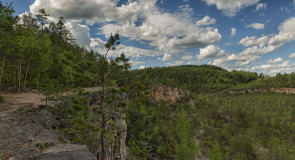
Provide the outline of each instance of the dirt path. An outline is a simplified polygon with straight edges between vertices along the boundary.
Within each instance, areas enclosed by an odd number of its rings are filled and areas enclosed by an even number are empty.
[[[15,108],[17,105],[17,107],[38,106],[44,104],[45,104],[45,96],[41,93],[37,91],[27,91],[29,92],[15,93],[0,93],[0,97],[1,95],[4,99],[4,103],[0,103],[0,112],[9,110]],[[101,87],[90,87],[88,88],[84,88],[84,91],[89,92],[93,92],[101,89]]]
[[[19,107],[34,106],[38,106],[44,104],[43,100],[45,97],[40,93],[36,91],[37,92],[29,91],[31,92],[15,93],[0,93],[0,94],[4,99],[4,103],[0,103],[0,112],[3,111],[9,110],[17,106]]]
[[[61,143],[60,138],[65,136],[57,130],[59,123],[52,114],[43,107],[39,107],[40,105],[45,104],[45,96],[41,93],[37,91],[28,91],[30,92],[16,93],[0,93],[0,94],[4,99],[5,103],[0,103],[0,160],[21,159],[38,159],[42,160],[55,159],[84,159],[95,160],[96,158],[90,153],[85,145],[72,144],[66,139]],[[86,91],[92,92],[100,88],[96,87],[91,88],[87,88]],[[69,142],[66,144],[63,143],[65,141]]]

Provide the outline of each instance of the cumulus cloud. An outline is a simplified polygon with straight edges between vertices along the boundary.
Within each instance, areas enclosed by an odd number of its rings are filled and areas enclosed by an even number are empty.
[[[264,65],[252,67],[252,70],[258,70],[265,69],[269,69],[273,67],[273,65],[267,64]]]
[[[189,56],[185,55],[186,56],[182,56],[181,59],[184,60],[188,61],[193,59],[193,56]]]
[[[143,65],[139,67],[139,69],[143,69],[147,68],[147,66],[143,66]]]
[[[148,43],[149,48],[153,48],[153,50],[149,50],[120,45],[121,46],[117,49],[122,52],[124,47],[124,53],[131,52],[133,57],[144,56],[154,56],[163,55],[162,60],[167,60],[172,58],[187,49],[203,48],[209,45],[220,41],[222,37],[217,28],[209,26],[216,23],[216,19],[206,16],[197,22],[191,16],[193,12],[192,8],[188,5],[179,6],[179,10],[174,13],[164,11],[156,6],[157,0],[131,0],[119,6],[118,4],[118,0],[87,0],[83,1],[79,0],[69,0],[65,1],[55,0],[36,0],[30,7],[30,11],[35,14],[37,14],[40,8],[46,8],[46,12],[50,14],[50,20],[57,20],[59,16],[64,16],[70,29],[80,45],[94,47],[94,50],[102,50],[96,48],[102,46],[99,39],[91,39],[89,36],[89,27],[80,24],[85,21],[89,25],[96,23],[100,24],[99,31],[98,29],[99,34],[107,37],[112,33],[120,31],[120,35],[129,39],[139,41],[144,41]]]
[[[265,9],[267,7],[267,3],[258,3],[256,6],[256,11],[258,11],[262,9]]]
[[[216,5],[216,6],[218,10],[222,10],[225,15],[230,16],[235,16],[238,12],[246,7],[257,4],[260,0],[202,0],[204,1],[208,4],[206,5]]]
[[[225,55],[225,51],[224,50],[220,50],[220,48],[214,45],[210,45],[208,46],[200,49],[200,54],[196,56],[200,59],[203,59],[217,57],[223,56]]]
[[[265,28],[264,24],[260,23],[253,23],[246,26],[246,27],[251,28],[258,29],[256,30],[263,29]]]
[[[293,53],[289,55],[289,58],[295,58],[295,53]]]
[[[173,62],[166,63],[166,65],[172,66],[176,66],[184,64],[184,61],[180,60],[177,60]]]
[[[236,61],[235,66],[236,67],[249,65],[257,59],[262,55],[272,52],[281,47],[286,43],[295,40],[295,27],[294,29],[295,21],[295,17],[290,17],[292,18],[287,19],[278,27],[279,33],[275,34],[265,35],[267,36],[263,35],[260,37],[254,37],[256,36],[251,37],[247,36],[244,38],[240,40],[239,44],[244,45],[245,49],[239,53],[228,55],[226,57],[217,59],[213,62],[214,65],[223,66],[224,66],[224,62],[225,63],[232,61]],[[279,67],[286,66],[289,62],[285,62],[284,64],[280,65],[277,66]],[[279,59],[275,60],[278,61],[282,61]]]
[[[140,61],[130,60],[130,62],[132,66],[136,66],[144,64],[145,62]]]
[[[72,22],[74,23],[66,23],[66,25],[69,29],[71,33],[72,33],[74,38],[76,39],[76,43],[80,45],[81,46],[85,47],[86,49],[90,49],[91,40],[90,37],[89,30],[90,30],[88,26],[86,25],[82,25],[78,23]]]
[[[246,47],[254,46],[259,45],[261,47],[265,46],[268,42],[269,41],[269,37],[267,36],[263,36],[259,38],[258,38],[254,36],[250,37],[246,36],[246,37],[240,40],[239,44],[240,44]]]
[[[283,59],[280,57],[277,58],[272,60],[272,59],[267,61],[267,63],[273,63],[271,64],[283,62]]]
[[[198,21],[197,21],[196,25],[198,26],[202,26],[211,25],[216,23],[216,20],[213,18],[208,17],[210,16],[205,16],[205,17]]]
[[[112,21],[122,19],[133,19],[134,14],[138,13],[138,11],[142,9],[137,1],[131,2],[127,5],[123,5],[117,8],[117,1],[111,0],[68,0],[64,1],[58,0],[37,0],[30,6],[30,10],[33,14],[37,14],[40,8],[46,8],[46,12],[49,13],[51,18],[56,20],[58,17],[63,16],[67,20],[72,22],[73,21],[77,22],[78,21],[85,21],[85,20],[89,23]],[[148,7],[148,1],[145,7],[149,8]]]
[[[164,56],[163,56],[162,60],[165,61],[172,58],[173,56],[178,54],[182,51],[186,49],[202,48],[220,41],[222,37],[217,28],[207,26],[207,25],[214,24],[216,20],[208,17],[194,23],[192,19],[187,18],[187,13],[177,14],[161,12],[155,5],[149,12],[145,11],[142,14],[144,19],[141,25],[136,25],[135,22],[124,21],[117,23],[107,24],[100,28],[101,32],[105,35],[109,35],[113,32],[119,30],[121,35],[129,38],[133,40],[144,40],[149,41],[149,45],[157,49],[162,52]]]
[[[237,32],[236,28],[231,28],[231,36],[234,37],[235,36]]]
[[[263,71],[269,73],[271,75],[273,75],[277,73],[290,73],[295,71],[295,66],[290,64],[290,62],[288,61],[282,61],[281,63],[271,64],[266,64],[259,66],[255,66],[251,68],[254,71]]]
[[[122,52],[123,53],[128,57],[135,58],[143,57],[147,56],[152,57],[158,56],[163,54],[159,52],[160,51],[144,49],[130,46],[122,45],[121,43],[116,49],[109,52],[109,57],[115,56],[119,56]],[[104,49],[104,45],[106,42],[101,40],[100,38],[91,38],[91,41],[90,46],[92,49],[100,54],[104,54],[106,51],[105,47]]]

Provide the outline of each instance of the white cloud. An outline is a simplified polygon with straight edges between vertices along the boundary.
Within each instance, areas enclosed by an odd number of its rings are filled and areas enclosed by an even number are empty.
[[[82,25],[78,23],[73,22],[71,23],[66,23],[66,25],[69,29],[71,33],[72,33],[74,38],[76,39],[76,43],[80,45],[81,46],[85,47],[86,49],[90,49],[91,40],[90,37],[89,30],[90,30],[88,26],[86,25]]]
[[[252,67],[252,70],[258,70],[265,69],[269,69],[273,67],[273,65],[267,64],[265,65],[264,65]]]
[[[237,32],[236,28],[231,28],[231,36],[234,37],[235,36]]]
[[[240,40],[239,44],[240,44],[246,47],[244,50],[239,53],[228,55],[224,58],[220,58],[215,60],[213,63],[219,66],[225,66],[225,63],[232,61],[236,61],[235,66],[235,67],[240,66],[244,66],[249,65],[257,59],[261,57],[259,56],[265,54],[272,52],[281,47],[286,43],[295,40],[295,27],[294,29],[295,21],[295,17],[290,17],[292,18],[287,19],[278,27],[279,33],[275,34],[271,34],[267,36],[263,35],[262,36],[258,38],[253,36],[254,37],[248,37],[248,36]],[[279,61],[281,60],[276,60]]]
[[[147,9],[152,5],[150,4],[157,0],[152,0],[148,1],[146,0],[130,2],[129,1],[128,5],[123,5],[117,8],[117,2],[119,1],[113,0],[84,0],[86,1],[78,0],[62,0],[64,1],[58,0],[37,0],[30,6],[30,10],[33,14],[37,14],[40,8],[45,8],[47,13],[50,15],[51,19],[56,20],[62,15],[67,21],[76,22],[86,21],[91,24],[98,22],[108,22],[116,20],[125,19],[130,19],[130,20],[134,19],[134,15],[138,13],[141,10]],[[145,5],[139,5],[139,3],[143,3]]]
[[[193,59],[193,56],[189,56],[185,55],[186,56],[182,56],[181,59],[184,60],[188,61]]]
[[[204,1],[208,4],[206,5],[216,5],[216,6],[218,10],[222,10],[225,15],[230,16],[235,16],[238,12],[246,7],[253,5],[254,5],[260,1],[261,0],[202,0]]]
[[[213,18],[208,17],[210,16],[205,16],[205,17],[198,21],[196,23],[197,26],[203,26],[212,25],[216,23],[216,20]]]
[[[129,51],[133,54],[133,57],[142,56],[156,56],[161,55],[163,56],[162,60],[167,60],[172,58],[187,49],[202,48],[220,41],[222,37],[217,28],[207,26],[214,24],[216,20],[207,16],[196,22],[191,16],[193,12],[192,8],[188,5],[179,6],[179,10],[174,13],[166,12],[160,9],[156,6],[157,0],[130,0],[118,7],[118,0],[89,0],[85,1],[77,0],[69,0],[65,1],[55,0],[36,0],[30,7],[30,11],[35,14],[38,13],[39,8],[46,8],[46,12],[50,14],[50,20],[57,20],[59,16],[63,16],[69,24],[78,44],[85,46],[96,47],[101,47],[102,45],[98,44],[99,40],[90,39],[89,34],[89,28],[88,28],[80,23],[85,21],[89,26],[95,23],[99,23],[101,26],[98,31],[100,35],[107,37],[112,33],[119,31],[121,36],[126,37],[130,39],[139,41],[143,40],[147,42],[150,48],[154,48],[154,50],[149,50],[125,46],[117,48]],[[137,24],[140,20],[141,24]],[[93,49],[100,50],[95,48]]]
[[[256,66],[252,67],[252,70],[255,71],[263,71],[271,75],[275,75],[277,73],[290,73],[295,71],[295,66],[290,64],[290,62],[289,61],[285,61],[281,63],[271,64],[267,64],[259,66]]]
[[[226,63],[226,59],[222,58],[220,59],[213,60],[215,61],[212,63],[208,63],[216,66],[218,66],[222,67],[222,65],[225,61]]]
[[[171,66],[176,66],[184,64],[184,61],[180,60],[175,60],[177,61],[170,62],[165,64]]]
[[[279,57],[273,60],[272,59],[267,61],[267,63],[272,63],[272,64],[276,63],[280,63],[284,61],[283,60],[281,57]]]
[[[267,7],[267,3],[258,3],[256,6],[256,11],[259,11],[261,9],[265,9]]]
[[[224,50],[220,50],[220,48],[214,45],[210,45],[208,46],[200,49],[200,54],[196,56],[200,59],[212,58],[216,57],[220,57],[225,55],[225,51]]]
[[[110,51],[108,55],[110,56],[108,57],[114,56],[118,56],[122,53],[124,53],[127,57],[136,58],[143,57],[147,56],[152,57],[158,56],[163,54],[162,53],[158,51],[154,50],[143,49],[135,47],[123,45],[121,43],[114,51]],[[106,51],[104,47],[104,44],[107,43],[103,41],[99,38],[91,38],[91,40],[90,47],[95,51],[101,54],[104,54]]]
[[[258,45],[261,47],[265,46],[268,42],[269,41],[269,37],[267,36],[263,36],[259,38],[258,38],[254,36],[250,37],[246,36],[246,37],[240,40],[239,44],[244,45],[242,46],[248,47]]]
[[[140,66],[139,69],[144,69],[148,67],[149,66]]]
[[[130,60],[130,62],[133,67],[136,66],[144,64],[145,62],[140,61]]]
[[[295,53],[293,53],[289,55],[289,58],[295,58]],[[294,1],[295,1],[295,0],[294,0]]]
[[[202,48],[220,41],[222,37],[217,28],[205,26],[199,26],[190,19],[184,18],[187,15],[167,13],[162,12],[155,6],[154,11],[147,13],[143,13],[144,17],[144,20],[140,26],[134,24],[134,22],[130,22],[126,21],[115,24],[107,24],[100,28],[100,29],[104,35],[109,35],[113,32],[119,30],[121,35],[129,38],[135,40],[145,40],[150,42],[149,45],[157,49],[162,52],[164,56],[162,60],[167,60],[185,50],[186,49]],[[213,23],[212,19],[204,23],[201,24],[211,24]]]
[[[253,23],[248,25],[245,27],[251,28],[249,27],[259,30],[260,29],[264,29],[265,28],[264,24],[260,23]]]

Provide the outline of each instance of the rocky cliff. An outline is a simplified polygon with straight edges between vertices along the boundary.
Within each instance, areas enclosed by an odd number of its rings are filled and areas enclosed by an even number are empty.
[[[189,91],[185,91],[181,89],[177,88],[175,88],[163,85],[155,85],[150,88],[150,100],[156,102],[164,102],[169,104],[173,104],[179,101],[183,100],[183,98],[185,98],[189,95]]]
[[[3,160],[9,159],[10,160],[35,159],[46,160],[55,160],[68,159],[77,160],[84,159],[95,160],[96,158],[90,153],[85,145],[81,145],[66,143],[64,142],[69,142],[63,138],[63,135],[56,130],[59,124],[51,114],[46,109],[42,107],[22,106],[10,106],[10,109],[5,111],[0,112],[0,159]]]
[[[24,93],[11,94],[11,93],[0,94],[4,97],[5,103],[0,103],[0,160],[18,160],[29,159],[36,160],[34,159],[45,160],[59,160],[64,159],[79,160],[84,159],[95,160],[96,158],[90,153],[85,145],[72,144],[57,130],[59,123],[54,117],[42,104],[45,103],[40,100],[44,98],[41,94],[34,92],[28,92]]]

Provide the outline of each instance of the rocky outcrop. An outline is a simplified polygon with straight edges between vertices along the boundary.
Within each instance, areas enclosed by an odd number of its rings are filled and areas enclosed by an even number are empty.
[[[189,95],[189,92],[187,91],[181,90],[183,89],[175,88],[171,87],[162,85],[156,85],[150,88],[150,100],[156,102],[164,102],[170,104],[174,104],[178,101],[181,100]]]
[[[92,160],[96,159],[87,149],[87,147],[83,145],[71,144],[63,144],[68,141],[64,139],[61,143],[63,135],[56,130],[59,124],[51,114],[43,107],[21,106],[11,106],[4,111],[0,112],[0,159],[3,160],[9,159],[10,160],[35,159],[48,160],[55,159],[53,160],[70,159],[87,159]]]

